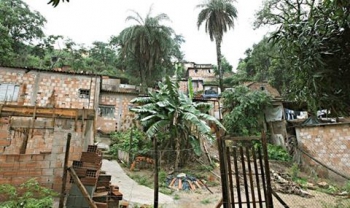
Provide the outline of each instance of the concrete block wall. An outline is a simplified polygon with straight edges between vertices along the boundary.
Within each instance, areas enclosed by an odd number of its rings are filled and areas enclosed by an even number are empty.
[[[102,92],[100,95],[99,105],[104,105],[113,106],[115,107],[115,111],[114,118],[108,117],[103,117],[98,115],[96,121],[96,128],[101,131],[107,133],[116,131],[125,130],[131,127],[130,117],[134,117],[134,114],[129,111],[129,107],[131,107],[131,105],[130,101],[138,96],[137,94],[113,93],[106,93]]]
[[[95,89],[96,83],[93,77],[76,76],[58,75],[54,76],[47,74],[42,74],[39,84],[39,88],[37,94],[37,101],[39,106],[46,106],[50,107],[54,105],[59,108],[76,108],[83,109],[81,108],[92,109],[93,107],[95,95]],[[90,90],[90,94],[89,98],[80,98],[79,93],[79,89],[86,89]],[[48,86],[47,83],[52,83]]]
[[[344,174],[349,176],[350,170],[350,123],[338,123],[336,124],[322,125],[306,127],[297,127],[296,129],[298,144],[301,148],[326,165]],[[308,166],[315,167],[316,172],[321,176],[329,177],[330,171],[322,168],[318,168],[317,164],[309,158],[305,156],[302,161]]]
[[[20,155],[16,154],[9,155],[0,155],[0,184],[6,184],[19,185],[27,181],[32,178],[36,178],[40,184],[46,187],[50,188],[54,188],[54,184],[62,184],[62,178],[56,176],[61,175],[56,167],[56,161],[51,161],[51,154],[24,154]],[[61,190],[59,189],[55,189],[56,191]]]
[[[44,186],[59,192],[61,190],[67,137],[70,132],[72,134],[69,152],[69,161],[68,166],[72,165],[73,160],[79,160],[82,152],[86,149],[88,145],[92,144],[90,137],[93,130],[92,127],[92,121],[85,121],[84,124],[80,121],[76,121],[73,119],[56,119],[55,122],[54,129],[45,130],[33,129],[39,132],[28,140],[26,154],[19,154],[19,149],[24,133],[19,134],[4,124],[0,125],[1,131],[7,131],[6,140],[10,142],[4,145],[4,138],[0,137],[0,151],[2,151],[0,155],[0,184],[4,184],[9,183],[15,185],[20,184],[32,178],[36,178]],[[45,138],[41,137],[45,133]]]
[[[98,101],[101,78],[97,76],[76,74],[70,74],[55,72],[49,72],[12,68],[0,67],[0,84],[15,84],[20,86],[18,100],[15,102],[6,102],[10,104],[31,106],[35,105],[45,107],[68,108],[80,108],[93,109],[96,105]],[[90,98],[80,98],[79,93],[79,89],[86,89],[90,90]]]

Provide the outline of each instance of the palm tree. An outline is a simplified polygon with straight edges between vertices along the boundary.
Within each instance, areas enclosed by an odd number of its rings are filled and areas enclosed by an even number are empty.
[[[161,24],[162,21],[169,21],[169,17],[163,13],[157,15],[153,17],[151,15],[152,8],[151,7],[145,19],[143,18],[135,11],[130,11],[134,14],[127,17],[125,21],[134,21],[138,23],[123,30],[118,37],[118,43],[121,47],[120,56],[126,58],[131,59],[138,67],[138,71],[143,89],[147,86],[146,80],[150,80],[154,81],[154,73],[156,69],[164,68],[164,65],[171,63],[171,58],[175,47],[181,47],[175,43],[173,37],[175,34],[172,28]]]
[[[219,74],[219,83],[221,91],[223,91],[223,76],[221,64],[221,45],[224,33],[229,29],[234,27],[234,19],[237,18],[237,10],[233,4],[233,0],[207,0],[206,2],[197,6],[197,7],[202,9],[198,16],[197,22],[198,30],[205,21],[205,32],[209,34],[211,42],[215,40],[216,46],[217,58],[217,62]]]

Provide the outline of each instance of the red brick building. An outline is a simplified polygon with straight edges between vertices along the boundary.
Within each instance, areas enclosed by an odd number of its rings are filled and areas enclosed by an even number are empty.
[[[129,109],[129,101],[138,95],[138,89],[133,86],[121,84],[122,80],[116,77],[110,77],[93,74],[71,72],[59,70],[51,71],[36,69],[0,67],[0,184],[4,183],[19,184],[35,176],[41,184],[59,191],[62,184],[63,166],[67,136],[71,133],[71,139],[69,163],[80,158],[82,151],[86,150],[88,145],[93,144],[96,130],[107,133],[128,128],[130,118]]]

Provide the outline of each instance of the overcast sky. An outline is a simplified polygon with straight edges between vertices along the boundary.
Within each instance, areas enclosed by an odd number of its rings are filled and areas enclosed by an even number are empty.
[[[133,22],[125,22],[126,17],[131,14],[129,10],[134,10],[140,13],[144,18],[152,4],[153,8],[152,14],[166,13],[172,21],[166,24],[172,27],[176,33],[184,36],[186,42],[181,46],[185,54],[185,60],[201,64],[209,63],[216,64],[216,56],[215,43],[210,41],[209,35],[205,33],[203,25],[198,31],[196,24],[197,17],[200,10],[195,7],[204,1],[200,0],[72,0],[68,3],[62,3],[55,8],[47,4],[48,0],[24,0],[32,9],[40,12],[47,20],[45,31],[47,35],[62,35],[70,38],[75,42],[88,46],[95,41],[102,41],[107,42],[112,35],[117,35]],[[233,66],[235,70],[238,63],[239,58],[243,58],[245,50],[261,40],[267,30],[253,30],[252,24],[254,20],[254,14],[261,6],[263,0],[238,0],[234,3],[238,11],[238,18],[234,30],[231,30],[224,35],[222,46],[222,53]]]

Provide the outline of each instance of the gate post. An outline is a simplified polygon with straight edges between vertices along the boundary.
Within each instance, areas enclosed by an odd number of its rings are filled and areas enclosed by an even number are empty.
[[[225,147],[225,140],[222,139],[220,135],[217,134],[218,149],[219,155],[220,166],[221,180],[222,191],[223,199],[223,207],[226,208],[231,208],[230,198],[229,197],[228,178],[227,163],[226,159],[225,154],[227,154]]]
[[[262,139],[261,137],[262,142],[262,146],[264,158],[265,173],[267,186],[266,189],[266,194],[267,200],[266,198],[267,206],[269,208],[273,208],[272,190],[271,185],[270,171],[268,157],[267,144],[266,133],[264,132],[262,132]]]

